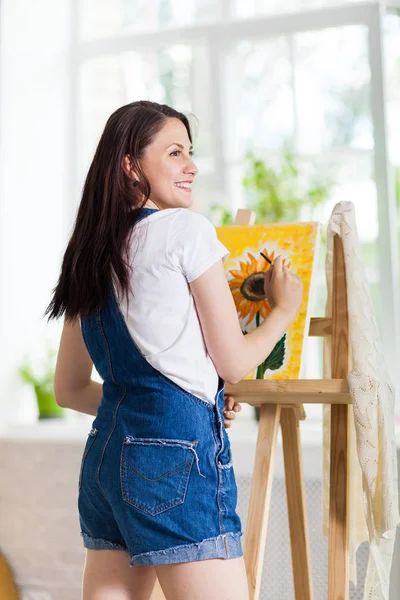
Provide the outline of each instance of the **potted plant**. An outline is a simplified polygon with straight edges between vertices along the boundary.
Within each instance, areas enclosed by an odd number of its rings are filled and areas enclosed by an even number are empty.
[[[54,387],[55,361],[56,351],[48,349],[46,358],[40,373],[32,364],[33,363],[26,358],[17,371],[24,382],[33,386],[35,392],[39,414],[38,419],[55,418],[63,417],[65,414],[65,409],[57,404],[54,395]]]

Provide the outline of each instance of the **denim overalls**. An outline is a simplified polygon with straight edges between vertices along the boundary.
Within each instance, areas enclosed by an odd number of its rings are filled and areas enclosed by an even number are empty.
[[[147,565],[168,564],[216,558],[235,558],[243,555],[241,541],[242,532],[240,517],[236,512],[237,490],[232,461],[230,442],[223,423],[224,381],[220,378],[214,406],[183,389],[150,365],[134,342],[119,306],[112,286],[106,302],[94,315],[81,319],[82,335],[96,369],[104,381],[102,399],[84,449],[80,470],[78,503],[81,533],[85,547],[91,549],[121,549],[130,553],[129,565],[138,564]],[[141,218],[151,214],[155,209],[142,209]]]

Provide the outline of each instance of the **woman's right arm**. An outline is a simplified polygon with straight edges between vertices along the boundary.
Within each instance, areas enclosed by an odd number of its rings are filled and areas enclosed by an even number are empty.
[[[296,316],[302,297],[302,281],[284,266],[281,258],[277,257],[274,264],[267,273],[265,287],[269,302],[272,307],[271,311],[258,328],[246,335],[242,333],[234,301],[226,277],[221,259],[190,284],[202,330],[208,352],[219,375],[228,383],[237,383],[265,360]]]
[[[67,408],[90,415],[96,416],[102,397],[102,384],[91,379],[93,363],[83,340],[79,319],[75,318],[72,322],[65,319],[58,352],[54,380],[54,395],[58,405]]]

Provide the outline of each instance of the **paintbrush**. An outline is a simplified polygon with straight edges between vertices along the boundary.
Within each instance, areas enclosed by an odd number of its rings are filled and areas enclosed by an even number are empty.
[[[272,265],[272,261],[264,254],[262,253],[264,252],[260,252],[261,256],[271,265]]]

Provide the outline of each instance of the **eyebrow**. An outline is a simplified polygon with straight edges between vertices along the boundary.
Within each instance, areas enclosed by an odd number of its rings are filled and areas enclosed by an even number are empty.
[[[178,143],[174,142],[176,143],[173,143],[167,146],[167,148],[168,148],[173,145],[175,145],[181,148],[182,149],[184,149],[184,146],[182,144]],[[193,150],[193,145],[191,145],[189,149],[189,150]]]

